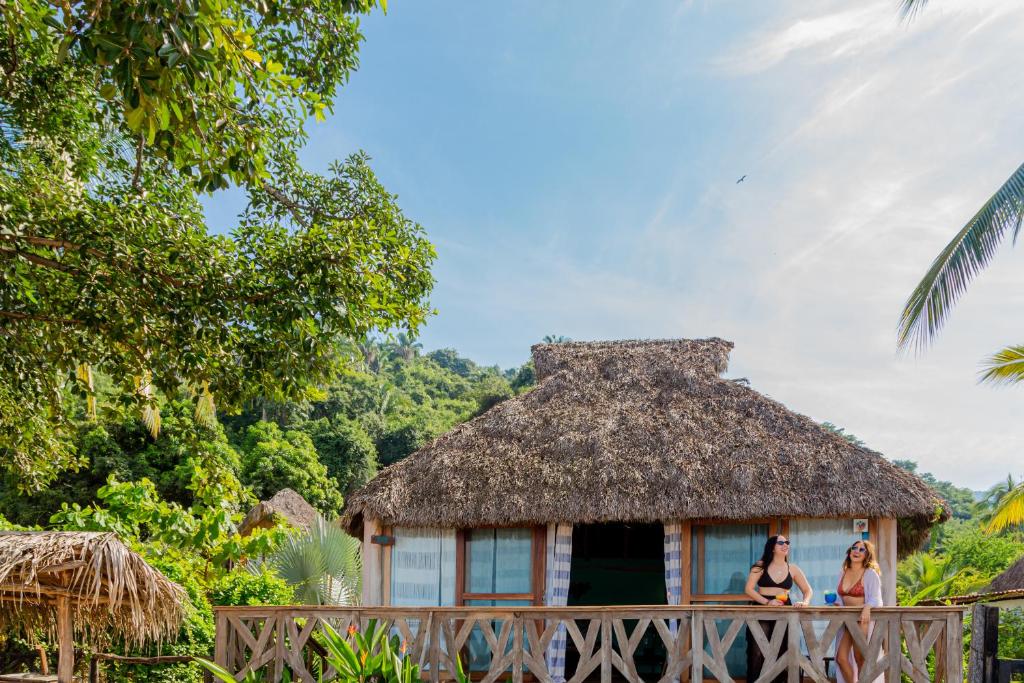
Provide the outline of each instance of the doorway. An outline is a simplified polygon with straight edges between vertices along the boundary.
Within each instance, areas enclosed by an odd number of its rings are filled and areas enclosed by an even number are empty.
[[[660,523],[646,524],[604,523],[596,524],[574,525],[568,601],[569,606],[642,605],[666,605],[666,591],[664,571],[664,528]],[[640,676],[657,678],[663,669],[666,658],[665,647],[652,625],[637,647],[634,658]],[[579,653],[569,637],[566,652],[566,673],[574,672],[579,659]],[[636,622],[626,622],[627,633],[631,633]]]

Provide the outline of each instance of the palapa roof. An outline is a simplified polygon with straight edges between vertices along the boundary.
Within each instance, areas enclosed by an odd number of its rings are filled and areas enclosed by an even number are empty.
[[[1024,602],[1024,555],[1012,565],[1000,574],[987,586],[976,593],[940,599],[934,602],[948,602],[954,604],[971,604],[977,602]]]
[[[507,526],[559,522],[646,522],[692,519],[739,520],[772,517],[882,517],[908,520],[902,527],[918,540],[935,518],[949,515],[939,496],[916,476],[896,466],[877,453],[855,445],[740,382],[722,378],[733,344],[718,338],[700,340],[581,342],[536,345],[532,350],[539,384],[532,391],[505,401],[475,419],[458,426],[405,459],[389,467],[349,497],[343,521],[350,533],[359,534],[365,517],[379,518],[384,524],[440,527]]]
[[[77,636],[92,643],[114,637],[134,646],[171,639],[177,634],[188,600],[184,589],[169,580],[121,542],[115,533],[79,532],[0,532],[0,629],[40,628],[55,630],[57,604],[62,598],[69,601]]]
[[[238,532],[243,536],[248,535],[255,528],[261,526],[272,526],[278,517],[291,526],[304,530],[310,529],[318,517],[318,513],[300,494],[289,488],[285,488],[278,492],[268,500],[259,503],[253,507],[239,525]]]

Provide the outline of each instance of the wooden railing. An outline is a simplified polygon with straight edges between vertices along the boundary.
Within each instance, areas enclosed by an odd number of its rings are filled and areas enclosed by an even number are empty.
[[[887,682],[898,683],[903,675],[915,683],[962,682],[962,609],[955,607],[877,608],[873,612],[869,638],[856,625],[861,611],[855,608],[762,608],[725,606],[643,607],[395,608],[267,607],[217,607],[216,661],[241,679],[250,671],[262,672],[266,681],[279,681],[287,668],[295,681],[316,683],[314,662],[321,661],[322,681],[332,681],[337,673],[318,657],[315,635],[325,622],[344,635],[351,625],[364,629],[371,618],[384,623],[405,643],[407,654],[420,665],[424,679],[436,682],[454,677],[456,656],[473,667],[474,678],[487,683],[499,680],[552,682],[544,654],[560,627],[564,627],[571,656],[565,676],[568,682],[625,680],[631,683],[710,680],[723,681],[743,680],[737,663],[742,657],[740,642],[749,633],[759,645],[764,658],[761,683],[784,674],[789,682],[834,680],[833,645],[837,632],[845,625],[866,662],[859,681],[866,682],[883,675]],[[637,650],[655,651],[656,669]],[[768,638],[763,624],[775,622]]]

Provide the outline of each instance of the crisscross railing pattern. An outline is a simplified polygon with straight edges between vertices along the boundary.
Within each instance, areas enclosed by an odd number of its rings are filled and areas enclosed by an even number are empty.
[[[553,682],[543,656],[560,626],[565,627],[576,664],[565,672],[568,683],[626,681],[633,683],[668,683],[672,681],[735,681],[729,666],[729,653],[744,632],[760,649],[765,661],[758,682],[770,681],[784,674],[789,682],[805,680],[827,683],[835,673],[827,668],[839,629],[846,627],[866,662],[859,679],[867,682],[884,675],[886,681],[899,682],[903,676],[915,683],[962,682],[962,609],[955,607],[878,608],[872,611],[872,629],[867,637],[857,625],[860,612],[857,608],[764,608],[721,606],[642,606],[634,607],[399,608],[269,607],[217,607],[216,661],[241,679],[250,671],[263,671],[269,681],[279,681],[287,668],[295,682],[333,681],[337,673],[322,661],[315,634],[326,623],[342,634],[352,626],[364,629],[371,618],[385,625],[405,643],[407,655],[420,665],[424,679],[434,682],[453,679],[457,659],[483,683],[500,680]],[[643,642],[660,650],[657,673],[638,665],[638,650]],[[774,622],[774,628],[764,629],[765,622]]]

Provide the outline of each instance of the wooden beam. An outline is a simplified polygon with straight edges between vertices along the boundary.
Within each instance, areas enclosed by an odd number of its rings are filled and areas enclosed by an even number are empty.
[[[363,555],[362,594],[362,604],[368,606],[377,606],[382,604],[382,564],[381,559],[384,547],[372,543],[372,537],[382,533],[382,528],[379,520],[375,518],[369,518],[364,520],[362,551]]]
[[[879,555],[878,561],[881,567],[882,589],[883,604],[890,606],[896,604],[897,562],[898,551],[897,542],[898,534],[897,519],[878,519],[878,538],[874,542]]]
[[[69,598],[60,598],[57,604],[57,630],[59,649],[57,674],[59,683],[73,683],[74,665],[74,642],[72,618]]]
[[[680,553],[681,563],[682,599],[682,605],[690,604],[692,593],[692,578],[691,574],[692,566],[692,549],[693,547],[691,535],[692,531],[692,526],[690,521],[684,521],[680,523],[681,543]]]

